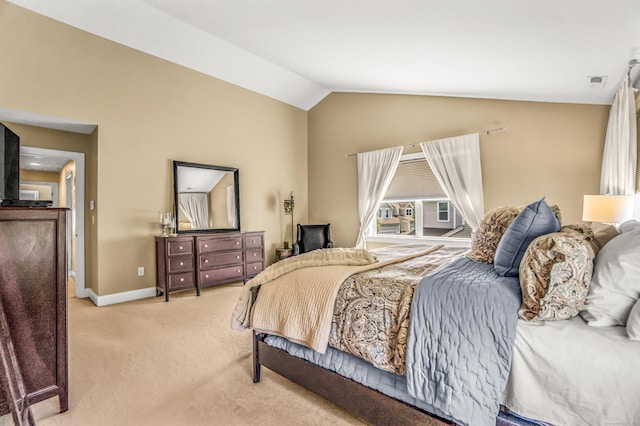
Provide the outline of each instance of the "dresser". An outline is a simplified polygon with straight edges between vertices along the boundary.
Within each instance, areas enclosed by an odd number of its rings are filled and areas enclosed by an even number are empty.
[[[232,282],[242,281],[246,282],[264,269],[264,232],[225,232],[206,234],[182,234],[172,237],[156,236],[156,292],[158,296],[165,294],[165,301],[169,301],[169,293],[176,291],[188,289],[196,289],[196,295],[200,295],[200,289],[209,286]]]
[[[28,400],[30,404],[58,396],[61,412],[68,411],[68,360],[67,327],[66,209],[6,207],[0,209],[0,296]],[[0,389],[0,415],[8,414],[11,402],[4,391]]]

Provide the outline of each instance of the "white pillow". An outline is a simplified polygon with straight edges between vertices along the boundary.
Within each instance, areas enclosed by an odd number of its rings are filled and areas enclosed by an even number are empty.
[[[632,309],[628,319],[626,328],[628,336],[631,340],[640,341],[640,300],[635,303]]]
[[[629,221],[622,224],[619,228],[621,233],[606,244],[598,254],[595,260],[593,276],[586,302],[585,310],[581,311],[581,316],[592,326],[601,326],[626,325],[631,309],[640,297],[640,222],[634,221]]]

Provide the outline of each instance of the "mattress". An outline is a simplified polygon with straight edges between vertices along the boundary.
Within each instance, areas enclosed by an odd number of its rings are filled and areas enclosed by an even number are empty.
[[[635,426],[640,423],[640,342],[629,340],[624,327],[591,327],[579,316],[569,320],[540,322],[518,321],[511,370],[505,392],[503,404],[511,411],[523,417],[522,423],[540,424],[547,423],[566,426],[598,425]],[[392,397],[427,411],[427,405],[409,395],[406,389],[406,379],[402,376],[381,370],[356,357],[332,348],[323,355],[280,337],[271,336],[266,339],[266,343]]]
[[[624,327],[591,327],[579,316],[570,320],[538,322],[519,321],[517,330],[510,377],[505,391],[504,404],[509,409],[527,417],[539,419],[556,425],[640,425],[640,342],[629,341]]]

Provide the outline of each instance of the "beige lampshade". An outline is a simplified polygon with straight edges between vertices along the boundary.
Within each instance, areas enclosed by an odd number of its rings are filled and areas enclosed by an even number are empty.
[[[588,222],[621,223],[632,218],[634,209],[634,198],[630,195],[584,195],[583,210],[583,215],[582,220]]]

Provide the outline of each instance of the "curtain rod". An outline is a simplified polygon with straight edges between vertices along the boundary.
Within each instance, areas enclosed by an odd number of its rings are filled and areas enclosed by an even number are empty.
[[[508,129],[504,127],[498,127],[500,128],[495,128],[484,130],[484,132],[488,135],[494,132],[503,131]],[[403,147],[414,147],[420,144],[421,143],[413,143],[409,144],[401,145]],[[345,155],[346,158],[355,156],[359,153],[353,153]]]

